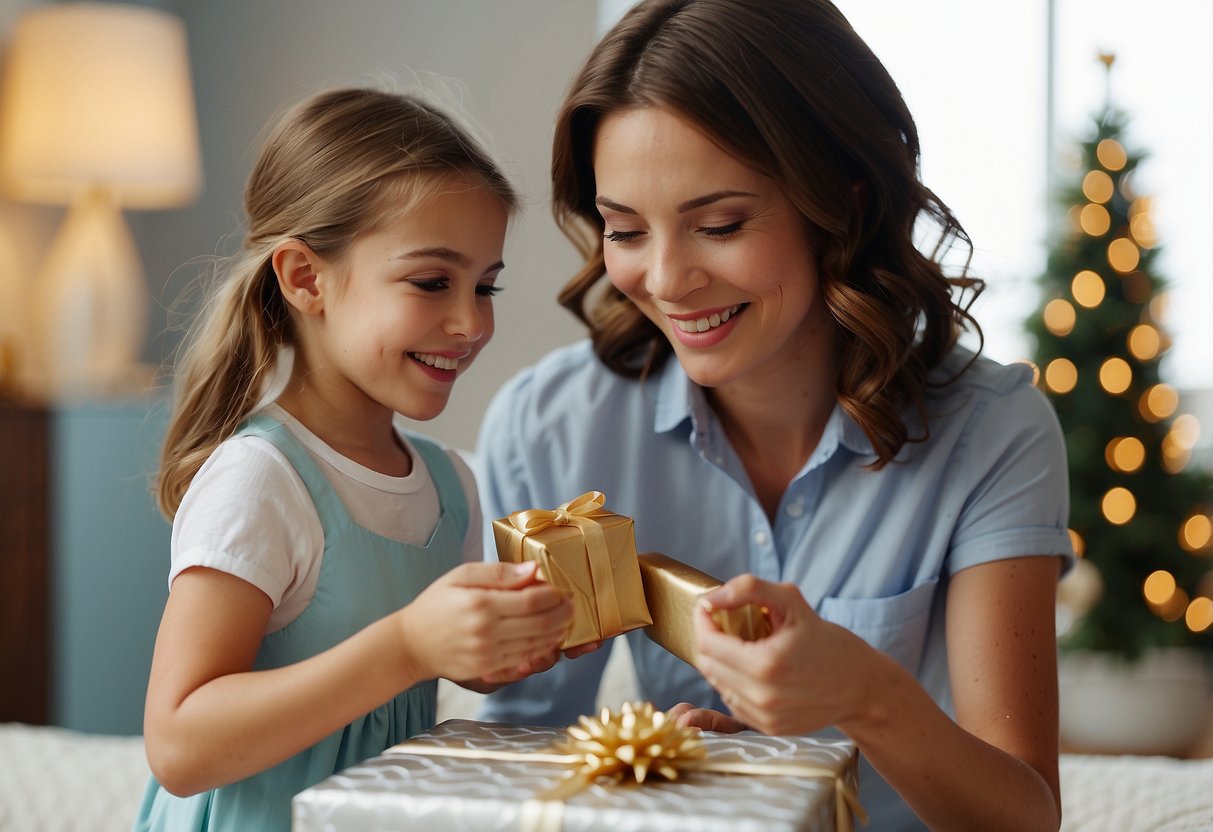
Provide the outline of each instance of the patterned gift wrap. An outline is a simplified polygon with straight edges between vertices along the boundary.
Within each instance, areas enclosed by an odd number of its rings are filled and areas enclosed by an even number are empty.
[[[296,796],[293,807],[293,832],[369,832],[373,830],[477,830],[541,830],[635,832],[658,829],[673,832],[834,832],[851,829],[851,813],[842,795],[854,795],[856,751],[851,741],[769,736],[748,732],[737,734],[702,733],[702,744],[707,760],[734,766],[744,774],[683,770],[674,781],[649,776],[643,784],[600,779],[558,800],[542,799],[559,791],[568,792],[569,765],[556,751],[568,737],[562,729],[449,720],[370,760],[337,774]]]

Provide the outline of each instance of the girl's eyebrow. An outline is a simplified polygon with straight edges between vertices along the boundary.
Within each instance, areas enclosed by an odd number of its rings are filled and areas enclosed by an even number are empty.
[[[683,213],[712,203],[726,198],[739,196],[748,197],[753,197],[758,195],[748,192],[729,190],[722,190],[691,199],[679,204],[676,208],[677,213]],[[596,205],[622,213],[633,214],[637,213],[634,209],[615,202],[607,197],[599,195],[595,200]]]
[[[439,246],[413,250],[397,255],[391,259],[399,260],[435,258],[449,262],[465,270],[472,266],[472,260],[466,254],[446,247]],[[485,269],[484,274],[487,275],[504,269],[504,262],[499,260]]]

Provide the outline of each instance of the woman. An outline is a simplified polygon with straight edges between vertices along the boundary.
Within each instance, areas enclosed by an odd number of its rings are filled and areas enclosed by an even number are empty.
[[[511,381],[496,397],[482,428],[483,498],[489,516],[558,503],[589,489],[605,491],[612,510],[634,517],[639,550],[660,551],[732,581],[707,599],[720,607],[757,601],[770,608],[774,633],[763,641],[745,644],[715,631],[705,611],[697,619],[698,669],[686,665],[637,634],[629,636],[642,695],[700,728],[800,733],[835,727],[855,740],[867,765],[860,786],[875,829],[1057,829],[1059,820],[1053,607],[1056,581],[1070,554],[1064,449],[1055,418],[1025,366],[1003,367],[957,346],[979,280],[945,275],[938,260],[953,242],[969,243],[949,209],[917,179],[918,141],[913,120],[888,73],[836,9],[824,0],[650,0],[633,9],[596,47],[572,85],[557,122],[553,166],[555,216],[587,260],[560,298],[589,328],[590,342],[559,350]],[[491,698],[485,718],[560,724],[590,710],[606,656],[594,653],[513,686]],[[938,237],[924,255],[914,243],[933,228]]]

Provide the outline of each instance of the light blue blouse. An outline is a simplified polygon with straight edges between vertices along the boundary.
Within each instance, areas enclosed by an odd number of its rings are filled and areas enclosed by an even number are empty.
[[[895,460],[877,472],[863,467],[876,458],[862,429],[836,405],[816,449],[790,484],[772,523],[756,498],[745,471],[702,392],[673,360],[646,382],[624,379],[603,368],[586,341],[554,352],[507,383],[492,401],[483,423],[478,448],[481,498],[488,520],[525,508],[552,508],[587,490],[603,490],[610,510],[633,517],[638,551],[660,551],[723,580],[747,571],[767,580],[794,582],[821,617],[847,628],[904,664],[949,714],[952,706],[945,651],[944,611],[949,575],[975,564],[1018,556],[1072,556],[1068,533],[1068,484],[1064,444],[1055,415],[1024,365],[1003,366],[981,357],[952,383],[932,388],[927,401],[928,440],[906,444]],[[482,718],[529,724],[572,724],[580,714],[591,713],[608,650],[599,651],[508,687],[490,697]],[[726,710],[701,674],[636,631],[628,635],[641,695],[663,709],[683,701]],[[958,347],[931,376],[939,383],[955,376],[972,356]],[[881,817],[877,803],[889,801],[865,788],[864,802]],[[912,436],[922,433],[918,419],[907,415]]]

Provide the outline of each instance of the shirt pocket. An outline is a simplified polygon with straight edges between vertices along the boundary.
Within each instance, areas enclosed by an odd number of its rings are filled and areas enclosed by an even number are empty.
[[[913,674],[917,671],[923,653],[931,616],[932,603],[939,579],[933,578],[907,591],[891,597],[850,599],[831,597],[824,598],[817,613],[825,620],[849,629],[870,645],[892,657]]]

